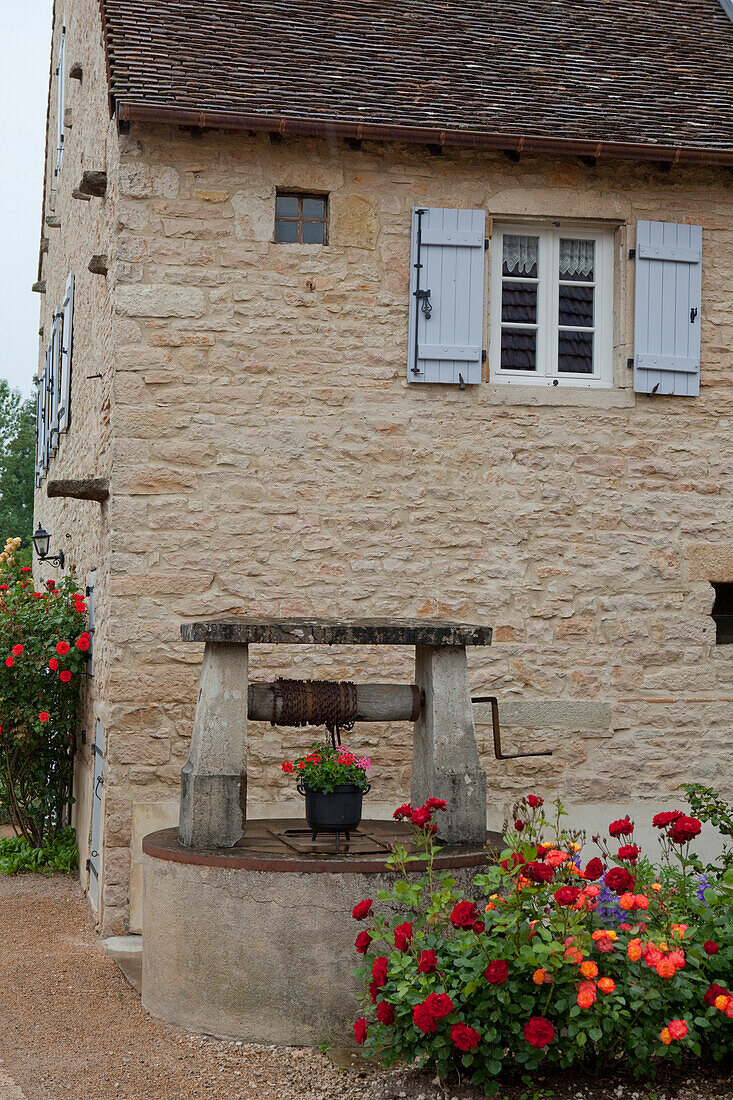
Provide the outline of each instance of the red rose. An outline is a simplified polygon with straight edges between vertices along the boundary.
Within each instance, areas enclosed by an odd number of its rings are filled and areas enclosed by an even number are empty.
[[[417,968],[419,973],[427,974],[433,972],[436,968],[437,961],[435,951],[431,949],[427,949],[422,951]]]
[[[508,857],[501,861],[501,867],[506,871],[511,872],[518,866],[525,862],[523,855],[520,853],[513,853]]]
[[[476,1048],[480,1042],[481,1036],[471,1027],[463,1023],[456,1023],[451,1030],[451,1038],[454,1046],[460,1050],[467,1052]]]
[[[454,906],[450,916],[451,924],[456,928],[470,928],[477,919],[477,912],[476,905],[472,902],[465,900],[458,903]]]
[[[508,962],[504,960],[494,960],[490,962],[485,971],[485,977],[488,984],[504,984],[508,977]]]
[[[404,952],[408,950],[410,945],[413,933],[413,923],[405,922],[395,929],[394,934],[394,942],[397,949]]]
[[[668,837],[675,843],[682,844],[688,842],[701,833],[701,822],[697,819],[684,815],[680,815],[672,824],[667,833]]]
[[[76,641],[76,646],[78,650],[83,652],[88,650],[90,645],[91,635],[85,632],[80,635]]]
[[[50,670],[55,671],[58,669],[59,665],[58,661],[54,657],[48,661],[48,666]]]
[[[11,653],[16,656],[22,654],[24,648],[22,644],[17,644],[12,647]]]
[[[398,821],[410,817],[412,812],[412,808],[410,803],[405,803],[398,807],[393,814],[393,819]]]
[[[377,1019],[386,1026],[390,1026],[394,1023],[395,1017],[394,1007],[386,1001],[380,1001],[377,1006],[376,1013]]]
[[[445,800],[432,797],[427,799],[426,805],[433,810],[443,811],[447,811],[447,804]]]
[[[532,881],[536,883],[546,883],[552,880],[555,872],[553,866],[539,862],[531,862],[525,865],[525,872]]]
[[[430,808],[426,806],[423,806],[416,809],[413,809],[410,818],[411,823],[422,828],[430,822],[431,814]]]
[[[624,868],[618,867],[614,867],[606,872],[605,879],[606,886],[619,895],[633,890],[634,882],[634,877]]]
[[[705,1004],[709,1007],[713,1005],[718,996],[729,996],[728,992],[725,988],[714,982],[710,984],[710,985],[703,998]]]
[[[13,667],[15,663],[15,658],[12,656],[8,656],[5,661],[6,666],[9,667]]]
[[[653,826],[657,828],[665,828],[683,815],[680,811],[666,811],[655,814],[652,820]]]
[[[537,858],[541,860],[551,851],[553,846],[549,844],[542,843],[537,845]]]
[[[548,1045],[552,1042],[555,1036],[555,1031],[554,1027],[550,1021],[543,1017],[532,1017],[524,1026],[523,1032],[525,1040],[531,1045],[537,1048],[542,1048]]]
[[[605,866],[600,858],[596,857],[589,860],[584,869],[584,876],[587,880],[592,881],[599,879],[605,870]]]
[[[641,851],[641,849],[635,845],[623,845],[619,850],[617,854],[617,858],[634,863],[636,862]]]
[[[578,889],[565,885],[554,892],[555,899],[558,905],[565,906],[573,905],[581,893]]]
[[[533,795],[529,795],[526,800],[528,805],[533,809],[538,807],[542,805],[544,800],[541,797]]]
[[[379,987],[374,980],[369,985],[369,992],[372,1004],[376,1004],[379,990]]]
[[[526,823],[520,819],[516,819],[514,823],[516,831],[521,832],[524,830]]]
[[[357,1045],[361,1045],[365,1042],[367,1035],[367,1025],[365,1017],[360,1017],[355,1022],[353,1026],[354,1034]]]
[[[436,1020],[424,1003],[420,1003],[413,1008],[413,1021],[417,1029],[426,1035],[430,1035],[435,1033],[437,1029],[437,1024]]]
[[[623,819],[621,819],[611,822],[608,828],[609,835],[614,838],[625,835],[629,835],[633,833],[634,825],[628,816]]]
[[[483,934],[486,930],[485,924],[482,920],[478,920],[472,925],[472,930],[477,934]]]
[[[21,567],[20,570],[21,572],[26,573],[31,571],[31,567]]]
[[[72,675],[71,671],[67,670],[60,671],[59,677],[62,682],[67,683],[71,681]]]
[[[61,656],[65,655],[69,652],[70,648],[69,644],[65,641],[61,641],[57,643],[55,648],[57,653]]]
[[[718,944],[715,941],[709,940],[703,944],[703,949],[707,955],[711,956],[717,954],[720,949]]]
[[[375,959],[372,969],[372,974],[373,982],[377,989],[381,988],[387,981],[388,958],[381,956]]]
[[[448,1015],[453,1011],[454,1005],[450,997],[446,994],[430,993],[423,1003],[434,1019],[440,1019]]]
[[[372,936],[368,930],[362,930],[357,936],[355,942],[355,947],[358,953],[365,954],[369,947],[372,941]]]
[[[372,914],[372,907],[373,899],[365,899],[355,905],[352,911],[352,917],[357,920],[361,920],[366,918]]]
[[[49,713],[44,711],[39,713],[39,720],[41,723],[45,723],[49,721]]]
[[[7,584],[3,584],[1,585],[0,586],[0,591],[7,591],[9,590],[9,586]]]

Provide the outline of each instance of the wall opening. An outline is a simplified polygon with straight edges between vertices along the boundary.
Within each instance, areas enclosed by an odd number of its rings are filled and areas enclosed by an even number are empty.
[[[715,599],[711,614],[716,626],[716,644],[733,644],[733,583],[717,583],[711,582],[715,592]]]

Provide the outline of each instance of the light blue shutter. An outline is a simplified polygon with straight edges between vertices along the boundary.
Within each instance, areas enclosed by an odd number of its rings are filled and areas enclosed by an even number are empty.
[[[73,322],[74,290],[74,277],[73,273],[68,276],[66,284],[64,299],[61,311],[62,316],[61,325],[61,343],[59,361],[59,377],[57,385],[59,396],[59,402],[57,416],[59,433],[64,432],[68,429],[70,421],[71,378],[72,364]]]
[[[96,721],[95,741],[92,747],[93,769],[92,815],[89,859],[87,859],[87,869],[89,873],[89,892],[96,909],[99,910],[100,867],[102,840],[102,794],[104,766],[105,732],[101,722]]]
[[[637,225],[634,358],[634,391],[670,395],[695,396],[699,394],[700,359],[702,227],[685,224],[639,221]]]
[[[48,424],[49,436],[49,455],[52,456],[56,451],[58,443],[59,378],[61,355],[61,338],[62,316],[61,311],[58,307],[54,314],[50,347],[49,368],[50,373],[48,378],[49,394]]]
[[[39,485],[44,473],[45,431],[45,391],[46,363],[44,360],[44,368],[39,374],[37,386],[37,413],[36,436],[36,465],[35,469],[36,479],[36,485]]]
[[[94,595],[96,571],[92,571],[89,576],[89,582],[86,588],[86,592],[88,613],[88,630],[91,636],[89,648],[87,652],[87,671],[90,676],[93,675],[93,660],[94,638],[95,620]]]
[[[485,212],[481,210],[465,210],[434,208],[415,208],[412,215],[411,274],[410,280],[408,380],[412,382],[480,384],[483,338],[485,247]]]
[[[56,177],[60,175],[63,157],[65,136],[64,125],[65,97],[65,41],[66,29],[62,26],[59,49],[59,58],[57,72],[57,159],[55,173]]]

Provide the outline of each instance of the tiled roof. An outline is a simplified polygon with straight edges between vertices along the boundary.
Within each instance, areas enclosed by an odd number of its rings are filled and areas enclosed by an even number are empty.
[[[550,147],[555,141],[655,146],[722,153],[720,160],[733,159],[733,25],[718,0],[101,0],[112,97],[121,118],[161,116],[166,110],[194,122],[192,112],[203,112],[202,125],[269,125],[273,129],[309,131],[327,122],[339,133],[408,131],[427,141],[433,131],[447,131],[469,145],[490,134],[499,147]]]

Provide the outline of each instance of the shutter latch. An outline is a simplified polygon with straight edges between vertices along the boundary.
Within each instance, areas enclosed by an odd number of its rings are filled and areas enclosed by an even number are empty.
[[[694,323],[695,320],[698,314],[698,308],[692,307],[690,311],[690,323]]]
[[[417,289],[414,294],[418,301],[418,303],[422,303],[420,307],[425,316],[426,320],[430,318],[432,313],[432,306],[429,299],[431,292],[429,289]]]

